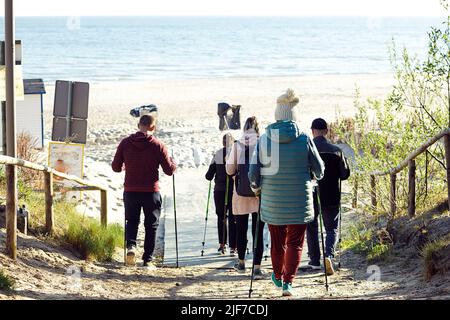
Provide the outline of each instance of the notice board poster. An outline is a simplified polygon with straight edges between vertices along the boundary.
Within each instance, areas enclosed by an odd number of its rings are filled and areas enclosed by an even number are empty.
[[[69,175],[73,175],[81,178],[83,177],[84,161],[84,145],[81,144],[58,142],[49,142],[48,166],[58,171]],[[64,189],[69,187],[78,186],[78,183],[77,183],[54,176],[54,183],[61,186]],[[74,200],[81,200],[81,192],[70,191],[70,192],[65,193],[67,198]]]

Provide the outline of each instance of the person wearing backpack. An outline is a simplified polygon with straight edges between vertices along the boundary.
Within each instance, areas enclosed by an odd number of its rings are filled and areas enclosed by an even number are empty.
[[[251,157],[256,146],[259,136],[259,125],[256,117],[251,117],[246,120],[243,130],[244,130],[243,136],[233,144],[232,148],[226,162],[226,170],[229,176],[233,176],[234,188],[232,206],[236,222],[236,231],[238,255],[239,260],[234,267],[238,272],[245,272],[245,258],[247,246],[247,235],[249,219],[250,214],[252,217],[252,228],[253,244],[256,240],[256,250],[253,252],[254,274],[253,280],[258,280],[263,279],[263,274],[261,270],[261,263],[264,249],[263,236],[264,223],[258,219],[259,209],[259,199],[255,193],[251,189],[248,175]],[[259,236],[255,238],[256,233]]]
[[[271,279],[276,287],[282,289],[282,296],[292,296],[292,287],[301,259],[307,224],[314,220],[313,197],[313,180],[319,180],[323,177],[325,168],[324,164],[312,139],[306,134],[301,132],[296,122],[296,106],[300,101],[291,88],[285,93],[277,99],[277,107],[275,113],[276,122],[268,126],[265,133],[259,140],[251,162],[249,176],[252,188],[256,191],[261,193],[261,220],[268,224],[271,237],[271,256],[273,271]]]
[[[234,216],[232,213],[232,204],[233,189],[232,178],[227,175],[225,168],[225,160],[228,153],[231,149],[234,139],[230,133],[223,135],[223,148],[216,152],[205,176],[208,181],[212,181],[214,179],[215,184],[214,189],[214,199],[216,211],[219,246],[218,252],[225,255],[227,240],[226,222],[228,218],[228,228],[230,256],[234,256],[237,252],[236,243],[236,225]]]

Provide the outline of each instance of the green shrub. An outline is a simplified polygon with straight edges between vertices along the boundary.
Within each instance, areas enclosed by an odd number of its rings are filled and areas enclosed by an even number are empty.
[[[4,291],[8,290],[12,290],[14,286],[14,280],[10,278],[10,277],[3,273],[4,272],[0,270],[0,290]]]
[[[67,225],[63,237],[64,241],[80,253],[83,259],[102,261],[110,261],[112,258],[117,247],[123,247],[123,236],[124,232],[122,226],[115,224],[110,225],[106,228],[103,228],[97,220],[92,218],[83,218],[78,214],[72,214],[67,218]]]
[[[367,258],[368,262],[372,262],[371,263],[385,260],[389,255],[391,248],[391,246],[387,244],[373,243],[369,250],[367,254]]]
[[[347,142],[355,152],[355,158],[353,162],[353,172],[363,172],[384,171],[398,165],[414,150],[430,138],[450,126],[450,83],[449,79],[450,69],[449,59],[450,53],[450,15],[440,27],[432,27],[428,34],[428,51],[423,61],[409,54],[406,49],[400,51],[393,45],[390,49],[392,66],[394,70],[395,84],[385,100],[369,99],[363,102],[357,88],[354,103],[356,113],[352,119],[341,118],[331,125],[330,135],[333,141]],[[416,158],[416,198],[417,212],[425,211],[435,205],[438,196],[446,193],[446,176],[445,153],[442,143],[436,143],[425,152]],[[371,187],[369,176],[355,174],[350,179],[351,183],[358,181],[358,192],[365,211],[377,213],[387,213],[390,209],[390,176],[376,177],[376,192],[378,200],[378,207],[373,209],[369,198]],[[396,205],[399,212],[405,214],[408,202],[408,170],[403,170],[397,177],[397,194]],[[443,5],[448,8],[448,0]]]
[[[350,250],[354,252],[363,254],[367,252],[369,248],[372,237],[372,230],[368,229],[361,223],[355,224],[350,225],[342,241],[342,250]]]
[[[374,230],[375,226],[367,228],[365,224],[360,222],[361,223],[350,225],[342,241],[342,250],[350,250],[356,253],[365,255],[368,262],[375,262],[384,260],[388,257],[392,247],[391,243],[383,243],[376,234]]]

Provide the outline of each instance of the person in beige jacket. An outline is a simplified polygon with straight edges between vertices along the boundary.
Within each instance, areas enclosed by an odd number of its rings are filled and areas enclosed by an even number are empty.
[[[233,176],[234,188],[232,204],[233,213],[236,221],[236,229],[237,245],[239,261],[234,267],[238,272],[245,272],[245,257],[247,246],[247,236],[249,217],[252,214],[252,226],[253,244],[256,240],[257,247],[253,255],[255,268],[254,275],[254,280],[262,279],[263,275],[260,267],[263,255],[263,235],[264,223],[260,221],[258,228],[258,240],[255,239],[257,224],[257,218],[259,207],[259,198],[251,192],[239,195],[236,185],[237,180],[242,181],[246,178],[249,186],[248,175],[248,171],[250,160],[259,138],[259,125],[256,117],[251,117],[246,120],[243,136],[236,142],[233,145],[226,162],[226,170],[228,175]],[[240,180],[237,175],[241,175]],[[241,173],[239,171],[246,171]]]

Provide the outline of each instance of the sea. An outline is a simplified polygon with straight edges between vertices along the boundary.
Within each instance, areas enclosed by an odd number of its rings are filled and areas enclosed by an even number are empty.
[[[51,83],[59,79],[94,82],[117,81],[142,81],[154,79],[178,79],[232,77],[267,77],[335,74],[358,74],[387,73],[393,71],[389,52],[393,44],[401,51],[405,46],[410,53],[421,58],[426,56],[428,32],[432,26],[439,27],[444,18],[434,17],[17,17],[16,22],[16,39],[21,40],[23,45],[22,65],[25,78],[43,78],[46,83]],[[0,38],[3,39],[4,31],[3,21],[0,21]]]

